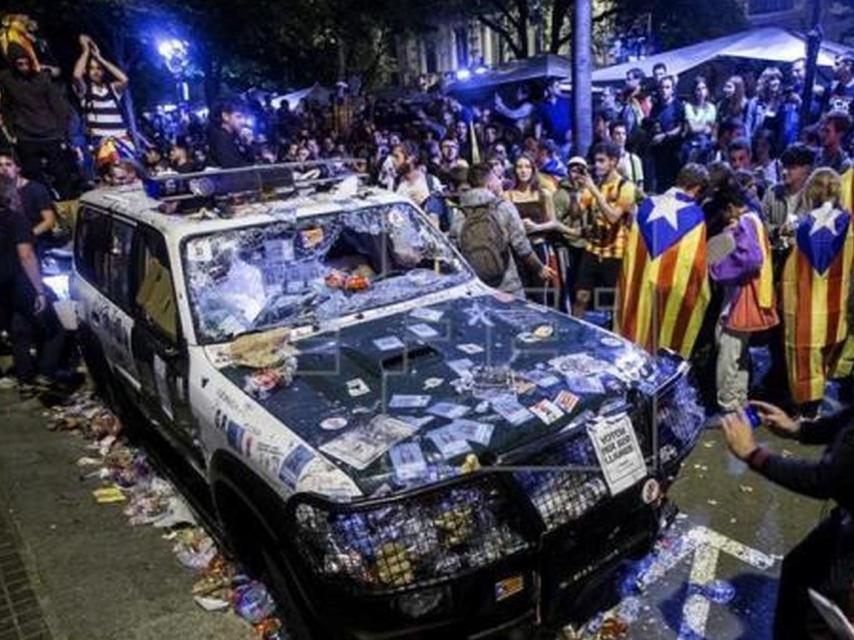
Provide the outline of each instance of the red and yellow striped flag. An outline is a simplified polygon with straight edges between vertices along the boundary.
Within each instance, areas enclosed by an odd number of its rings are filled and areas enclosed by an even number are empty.
[[[710,296],[706,255],[706,227],[702,210],[691,197],[676,188],[662,195],[649,197],[641,203],[629,233],[618,290],[617,310],[615,314],[615,331],[654,354],[659,348],[669,348],[689,358],[701,327]]]
[[[829,203],[803,217],[796,231],[796,245],[785,264],[781,280],[786,353],[791,391],[796,401],[802,403],[819,400],[823,397],[826,380],[832,375],[848,333],[846,311],[854,254],[854,234],[849,213]]]

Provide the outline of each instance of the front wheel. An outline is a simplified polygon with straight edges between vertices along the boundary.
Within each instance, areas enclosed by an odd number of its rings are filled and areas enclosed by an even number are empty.
[[[296,592],[288,575],[288,570],[281,557],[282,551],[255,514],[236,494],[225,482],[217,486],[214,491],[214,503],[225,533],[227,542],[236,559],[243,563],[252,575],[260,578],[270,590],[279,608],[282,620],[290,640],[320,640],[320,636],[316,636],[312,633],[296,598]]]

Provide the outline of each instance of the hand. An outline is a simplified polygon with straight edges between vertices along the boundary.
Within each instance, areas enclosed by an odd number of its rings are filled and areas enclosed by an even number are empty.
[[[588,173],[584,173],[581,177],[581,182],[584,187],[591,190],[596,189],[596,184],[592,176]]]
[[[90,47],[92,43],[91,37],[86,34],[81,34],[79,37],[79,42],[82,48],[86,49]]]
[[[749,455],[757,448],[752,429],[743,413],[739,412],[738,414],[732,413],[724,416],[722,422],[722,427],[729,449],[735,456],[741,460],[746,460]]]
[[[47,307],[47,299],[45,293],[38,293],[35,299],[33,310],[36,315],[43,313]]]
[[[781,409],[768,403],[757,401],[751,401],[750,405],[754,407],[762,420],[763,425],[767,426],[772,432],[781,437],[789,439],[797,439],[800,432],[800,423],[790,417]]]
[[[527,233],[532,233],[537,230],[537,226],[531,219],[525,218],[522,220],[524,228]]]
[[[554,269],[549,266],[544,266],[540,272],[540,278],[545,281],[552,280],[557,277],[557,273]]]

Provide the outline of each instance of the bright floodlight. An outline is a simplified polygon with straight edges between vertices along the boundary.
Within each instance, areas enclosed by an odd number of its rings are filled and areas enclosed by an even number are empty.
[[[471,72],[467,69],[463,68],[458,70],[456,74],[457,79],[463,81],[468,80],[471,76]]]
[[[173,53],[173,45],[172,41],[165,40],[158,43],[158,50],[159,54],[165,58],[171,57]]]
[[[186,56],[188,49],[188,42],[174,38],[160,41],[157,48],[160,55],[167,59]]]

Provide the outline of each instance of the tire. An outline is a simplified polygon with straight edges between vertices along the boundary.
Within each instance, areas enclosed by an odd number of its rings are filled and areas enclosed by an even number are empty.
[[[107,402],[111,402],[109,367],[100,345],[95,336],[86,326],[82,326],[78,329],[80,350],[90,378],[93,382],[96,394]]]
[[[233,489],[219,482],[214,489],[214,501],[217,513],[224,529],[226,540],[236,559],[244,563],[251,575],[259,577],[270,590],[278,606],[281,619],[290,640],[320,640],[321,636],[313,634],[298,603],[296,596],[297,591],[288,575],[287,567],[281,558],[281,552],[275,540],[267,533],[268,529],[259,519],[254,510],[248,507]],[[323,636],[324,640],[329,640],[329,636]]]
[[[120,420],[126,434],[131,435],[136,432],[142,420],[142,416],[125,390],[120,384],[119,379],[113,373],[109,366],[96,336],[87,327],[82,327],[79,331],[79,338],[80,348],[88,373],[94,384],[95,392],[110,408]]]

